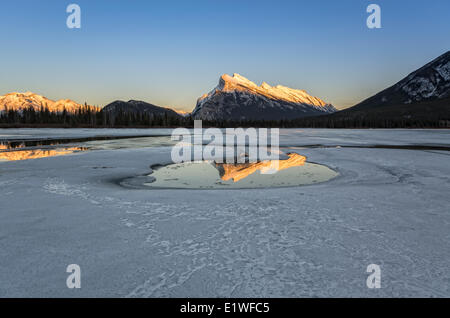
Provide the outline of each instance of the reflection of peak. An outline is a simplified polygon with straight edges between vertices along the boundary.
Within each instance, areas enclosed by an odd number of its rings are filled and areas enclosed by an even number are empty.
[[[86,149],[82,147],[68,147],[70,148],[58,149],[47,149],[49,150],[41,149],[25,150],[0,152],[0,160],[16,161],[34,159],[50,157],[57,156],[72,154],[72,153],[84,150]],[[0,149],[7,149],[7,147],[0,145]]]
[[[216,167],[219,171],[222,180],[227,181],[232,179],[235,183],[245,178],[259,170],[262,172],[274,169],[278,171],[293,167],[299,166],[303,166],[307,158],[296,153],[292,153],[288,154],[289,158],[285,160],[272,160],[264,161],[253,163],[231,164],[223,163],[215,163]]]

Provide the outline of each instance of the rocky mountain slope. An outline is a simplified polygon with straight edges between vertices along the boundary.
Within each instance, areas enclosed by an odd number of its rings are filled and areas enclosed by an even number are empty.
[[[444,54],[410,74],[396,84],[367,99],[355,106],[351,108],[353,111],[368,110],[380,107],[406,105],[414,104],[424,102],[429,102],[435,100],[443,100],[450,97],[450,50]]]
[[[310,116],[328,114],[337,111],[331,104],[328,104],[319,98],[311,96],[303,90],[292,89],[281,85],[273,87],[264,82],[259,86],[239,74],[235,74],[232,76],[225,74],[220,77],[218,86],[209,93],[204,95],[198,99],[197,104],[191,115],[196,119],[209,120],[269,120],[292,119]]]

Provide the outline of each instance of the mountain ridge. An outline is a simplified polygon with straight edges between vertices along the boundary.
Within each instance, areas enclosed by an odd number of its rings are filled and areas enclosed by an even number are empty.
[[[272,86],[264,82],[259,86],[239,74],[235,73],[231,76],[224,74],[220,77],[218,85],[212,90],[199,98],[192,114],[195,119],[212,120],[260,120],[283,119],[293,119],[295,118],[335,112],[337,110],[330,104],[328,104],[319,98],[310,95],[304,90],[293,89],[282,85]]]
[[[375,94],[352,107],[324,116],[310,118],[298,123],[300,126],[307,127],[332,128],[356,128],[360,127],[381,128],[392,128],[411,127],[422,128],[426,127],[437,128],[450,128],[450,50],[414,71],[393,85]]]
[[[46,108],[51,112],[62,112],[65,110],[68,112],[73,113],[82,108],[83,107],[87,106],[94,109],[99,109],[93,106],[80,104],[72,100],[68,99],[61,99],[56,101],[35,93],[29,92],[22,93],[18,92],[13,92],[0,96],[0,111],[11,110],[21,111],[32,108],[35,111],[40,111],[41,108]]]
[[[410,104],[440,99],[444,99],[450,97],[450,51],[446,52],[423,66],[412,72],[395,84],[364,100],[356,105],[345,110],[361,110],[392,105]]]

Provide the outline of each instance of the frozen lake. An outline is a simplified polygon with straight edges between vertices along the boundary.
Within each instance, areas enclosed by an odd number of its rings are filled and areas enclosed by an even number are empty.
[[[230,190],[152,189],[127,188],[120,185],[122,179],[151,174],[150,166],[170,163],[171,142],[169,129],[0,129],[0,141],[65,140],[58,144],[48,143],[43,146],[25,146],[21,150],[34,151],[29,160],[8,160],[11,149],[0,148],[0,194],[0,297],[304,297],[308,296],[355,297],[428,297],[433,296],[450,297],[450,198],[450,130],[338,130],[284,129],[280,131],[280,144],[287,151],[306,156],[309,162],[326,166],[339,173],[338,177],[326,182],[298,187]],[[81,289],[68,289],[66,268],[70,263],[81,266]],[[373,263],[381,266],[381,289],[368,289],[366,267]],[[127,139],[93,140],[102,136],[131,137]],[[40,156],[38,151],[67,152]]]

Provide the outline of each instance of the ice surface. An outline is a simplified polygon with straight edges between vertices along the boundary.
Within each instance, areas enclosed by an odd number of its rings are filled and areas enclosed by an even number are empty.
[[[137,297],[213,297],[217,296],[250,297],[354,296],[371,297],[394,296],[410,297],[450,296],[450,201],[450,153],[446,151],[349,148],[301,148],[306,145],[443,145],[450,146],[450,130],[311,130],[281,130],[281,145],[296,146],[295,151],[308,157],[308,161],[326,165],[338,171],[341,176],[326,183],[281,189],[229,190],[146,190],[122,188],[118,181],[131,176],[149,174],[151,165],[170,162],[170,147],[158,147],[97,150],[59,157],[0,163],[0,296],[71,297],[120,296]],[[47,130],[1,130],[0,135],[18,135],[30,138],[123,134],[136,135],[134,130]],[[77,263],[81,268],[81,289],[71,290],[66,287],[66,266]],[[381,266],[381,289],[368,289],[366,267],[373,263]],[[142,134],[148,135],[164,131],[142,130]]]
[[[170,135],[172,129],[93,129],[53,129],[55,128],[37,129],[32,128],[26,129],[23,128],[19,129],[0,129],[0,141],[4,140],[15,139],[27,140],[32,139],[42,139],[59,138],[63,139],[70,138],[76,139],[77,138],[81,138],[101,136],[147,136],[145,135],[157,136]]]

